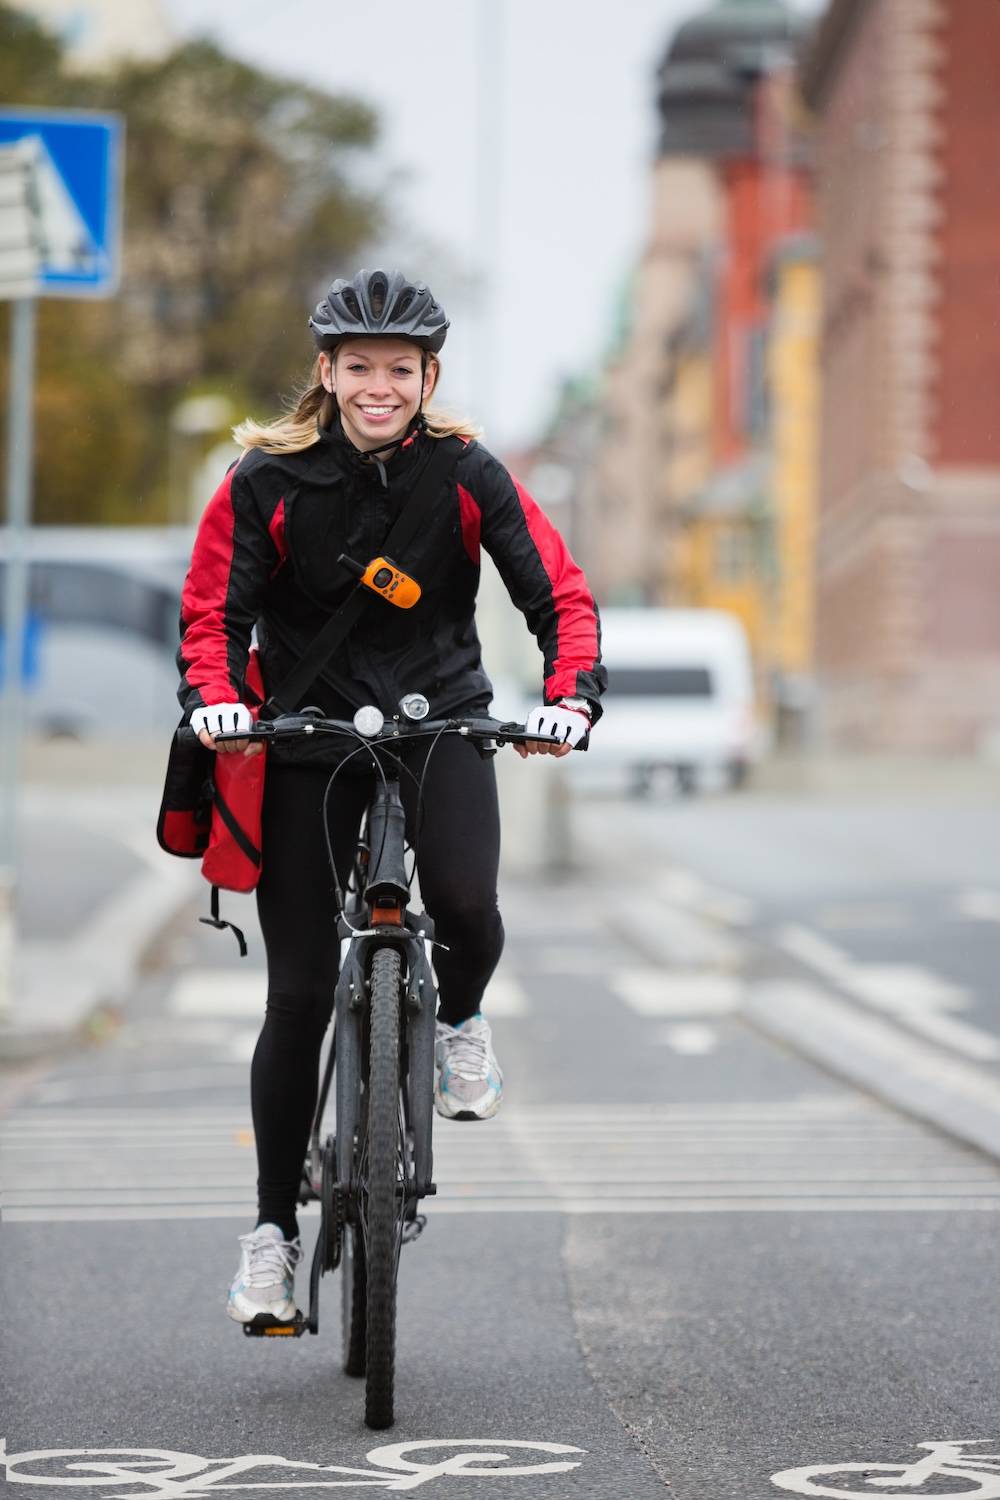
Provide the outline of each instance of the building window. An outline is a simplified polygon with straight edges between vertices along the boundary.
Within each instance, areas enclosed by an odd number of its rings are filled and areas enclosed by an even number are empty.
[[[747,435],[752,438],[763,438],[767,432],[769,417],[769,398],[767,356],[767,327],[759,324],[748,331],[745,349],[746,354],[744,428]]]

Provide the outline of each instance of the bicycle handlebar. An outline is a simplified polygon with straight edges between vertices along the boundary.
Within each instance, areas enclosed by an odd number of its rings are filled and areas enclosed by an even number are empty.
[[[253,740],[266,742],[277,739],[291,739],[317,734],[337,736],[373,746],[448,733],[456,733],[478,744],[522,744],[532,742],[563,744],[557,737],[526,732],[524,724],[498,721],[490,718],[452,718],[415,721],[387,717],[381,730],[375,735],[363,735],[351,721],[334,720],[310,714],[282,715],[274,720],[259,720],[248,730],[219,733],[213,737],[218,742]],[[189,724],[176,731],[183,741],[198,740],[196,732]]]

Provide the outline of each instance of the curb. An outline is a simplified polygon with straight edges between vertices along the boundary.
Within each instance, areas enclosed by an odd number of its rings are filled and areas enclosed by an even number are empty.
[[[125,889],[116,892],[89,923],[86,933],[73,943],[24,943],[17,956],[17,997],[12,1014],[0,1019],[0,1063],[21,1063],[62,1051],[77,1042],[102,1010],[126,1005],[144,955],[198,890],[191,871],[166,865],[162,871],[149,870]]]
[[[933,1126],[961,1142],[1000,1160],[1000,1082],[971,1065],[948,1057],[941,1049],[910,1037],[893,1024],[864,1013],[808,981],[776,980],[749,984],[741,1014],[761,1032],[907,1114]]]

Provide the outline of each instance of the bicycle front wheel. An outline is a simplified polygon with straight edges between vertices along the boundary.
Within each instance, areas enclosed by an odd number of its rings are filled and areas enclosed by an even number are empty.
[[[377,949],[372,960],[367,1091],[367,1126],[359,1170],[359,1213],[364,1243],[367,1278],[366,1317],[366,1425],[379,1430],[393,1423],[396,1290],[405,1203],[404,1150],[400,1085],[400,1013],[402,970],[400,951],[389,946]]]

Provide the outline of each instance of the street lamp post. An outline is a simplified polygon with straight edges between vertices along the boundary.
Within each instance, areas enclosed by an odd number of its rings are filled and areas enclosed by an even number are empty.
[[[7,492],[7,537],[4,598],[4,647],[2,715],[0,719],[0,1016],[9,1012],[12,1001],[16,911],[17,811],[22,709],[21,683],[27,595],[26,538],[31,518],[31,459],[33,444],[33,410],[36,300],[32,297],[21,297],[12,302],[10,386],[6,482]]]

